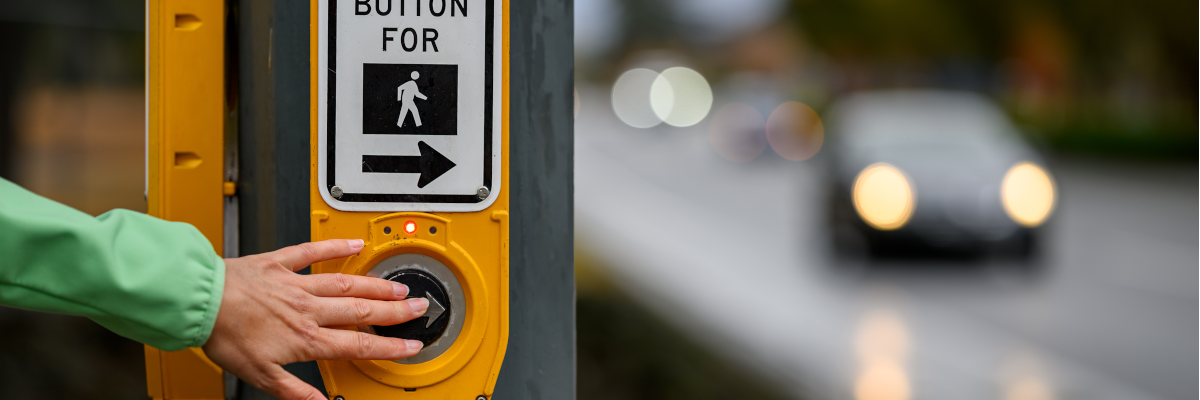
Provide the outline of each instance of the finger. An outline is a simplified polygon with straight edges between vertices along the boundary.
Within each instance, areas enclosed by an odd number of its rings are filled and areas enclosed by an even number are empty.
[[[428,300],[421,298],[415,298],[402,301],[387,301],[369,300],[354,298],[323,298],[318,300],[315,318],[318,325],[323,326],[368,325],[393,325],[403,323],[424,315],[428,306]]]
[[[379,300],[395,300],[404,299],[409,293],[408,287],[400,283],[389,281],[384,279],[335,273],[317,274],[303,277],[302,287],[311,294],[321,297],[354,297]]]
[[[266,381],[255,385],[256,387],[281,400],[324,400],[325,398],[319,390],[312,386],[306,383],[277,365],[272,365],[267,373],[268,376],[263,379]],[[252,379],[247,379],[248,382],[261,382],[260,380]]]
[[[361,239],[332,239],[316,242],[310,242],[284,248],[264,255],[272,258],[285,267],[293,271],[297,271],[315,263],[348,256],[356,254],[362,249],[364,244]]]
[[[314,359],[333,360],[394,360],[409,357],[416,354],[423,345],[420,341],[386,337],[374,335],[357,331],[321,328],[321,337],[310,350],[310,357]]]

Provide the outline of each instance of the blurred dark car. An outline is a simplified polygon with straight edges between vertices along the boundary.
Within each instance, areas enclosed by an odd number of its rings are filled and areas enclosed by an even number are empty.
[[[939,253],[986,253],[1028,258],[1035,247],[1037,229],[1050,217],[1057,199],[1054,183],[1037,153],[1024,141],[1003,111],[983,96],[965,92],[933,91],[893,91],[856,93],[835,103],[826,117],[830,131],[830,179],[833,186],[831,203],[835,245],[843,252],[867,252],[872,255]]]

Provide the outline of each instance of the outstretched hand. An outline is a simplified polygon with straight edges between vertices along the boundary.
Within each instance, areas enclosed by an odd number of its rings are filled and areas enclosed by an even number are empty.
[[[363,240],[335,239],[298,245],[267,253],[226,260],[225,286],[221,305],[211,336],[203,348],[208,357],[226,370],[252,385],[280,399],[311,400],[323,399],[321,392],[282,369],[283,364],[320,359],[399,359],[415,355],[423,347],[420,341],[384,337],[353,331],[327,328],[331,326],[366,325],[391,325],[405,322],[424,315],[428,305],[427,300],[420,298],[405,299],[409,289],[404,285],[381,279],[339,274],[298,275],[294,272],[314,263],[354,255],[363,248]]]

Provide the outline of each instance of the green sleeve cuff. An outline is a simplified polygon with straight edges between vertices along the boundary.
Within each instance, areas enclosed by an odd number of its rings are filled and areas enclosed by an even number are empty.
[[[221,257],[214,254],[214,266],[212,276],[212,281],[210,295],[205,311],[201,320],[197,336],[188,347],[198,347],[203,345],[207,342],[211,335],[222,303],[225,278],[226,265]]]

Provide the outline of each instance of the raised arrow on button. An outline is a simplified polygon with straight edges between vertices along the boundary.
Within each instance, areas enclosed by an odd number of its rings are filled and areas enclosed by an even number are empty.
[[[420,173],[417,185],[421,189],[457,165],[424,142],[418,142],[419,156],[364,155],[362,159],[362,172],[367,173]]]
[[[427,317],[426,328],[430,327],[432,323],[436,321],[444,312],[445,308],[432,297],[427,292],[425,297],[429,303],[427,310],[424,315]]]

